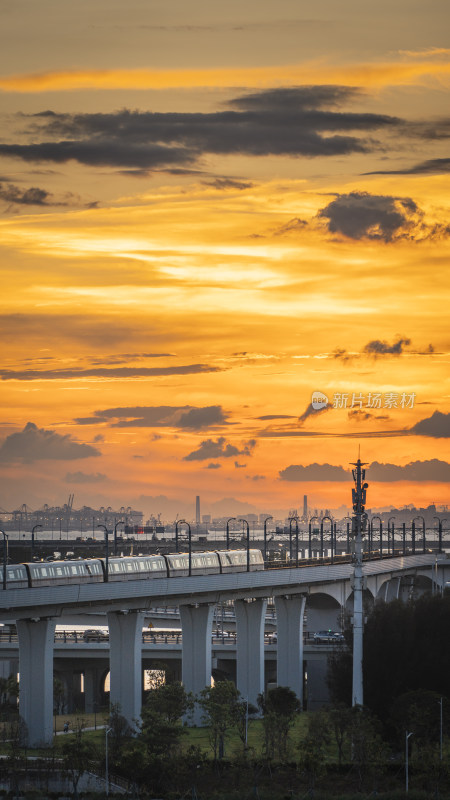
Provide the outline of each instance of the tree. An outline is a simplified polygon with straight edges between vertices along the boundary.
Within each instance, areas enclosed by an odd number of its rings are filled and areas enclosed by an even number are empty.
[[[441,696],[435,692],[422,690],[403,693],[395,701],[393,705],[390,718],[398,746],[402,748],[405,730],[414,732],[414,748],[421,750],[425,746],[430,746],[438,752],[440,740],[440,708]],[[449,724],[448,720],[450,704],[447,698],[443,697],[443,735],[449,734]]]
[[[246,700],[238,699],[236,702],[234,710],[234,720],[238,735],[245,748],[247,747],[248,726],[251,721],[258,713],[258,708]]]
[[[123,747],[125,743],[133,734],[133,730],[124,716],[120,714],[121,709],[119,703],[111,704],[109,716],[105,722],[109,730],[110,755],[112,764],[117,764],[121,757]]]
[[[450,592],[443,595],[424,595],[407,603],[397,600],[387,604],[382,602],[376,603],[368,617],[364,632],[363,672],[364,678],[364,703],[385,723],[389,721],[391,709],[396,698],[408,691],[423,690],[436,691],[441,697],[446,695],[450,670],[450,637],[441,634],[450,629]],[[333,700],[351,704],[351,696],[348,690],[351,685],[352,665],[351,642],[347,642],[348,647],[333,655],[329,660],[328,682]]]
[[[232,681],[219,681],[212,687],[206,687],[202,690],[200,698],[198,702],[203,711],[203,720],[209,729],[209,736],[215,759],[223,757],[224,751],[225,737],[228,732],[236,723],[236,707],[240,699],[240,694]]]
[[[346,744],[350,739],[350,733],[352,725],[352,712],[351,708],[339,703],[336,707],[330,708],[327,712],[330,723],[330,727],[333,732],[338,752],[338,762],[340,766],[344,759],[344,749]]]
[[[82,735],[87,723],[83,720],[77,720],[76,724],[73,730],[73,734],[64,738],[62,742],[61,749],[63,757],[63,765],[72,782],[74,797],[78,798],[77,786],[82,775],[88,769],[89,763],[93,756],[92,749],[92,745]]]
[[[359,790],[361,790],[366,777],[374,777],[380,775],[387,757],[387,748],[380,735],[380,723],[368,708],[360,706],[354,706],[351,710],[351,730],[350,728],[352,762],[356,769],[359,781]]]
[[[141,712],[142,717],[140,736],[145,745],[149,756],[157,756],[170,757],[179,747],[180,738],[184,735],[185,731],[181,724],[181,718],[193,709],[193,699],[191,694],[186,692],[181,683],[161,685],[150,691]]]
[[[265,739],[265,746],[266,754],[272,759],[277,752],[279,759],[286,757],[287,751],[289,729],[293,726],[295,719],[301,708],[301,704],[295,693],[288,687],[278,687],[269,691],[266,697],[261,694],[258,698],[258,704],[263,714],[263,724]]]
[[[330,731],[330,721],[325,711],[319,711],[308,717],[308,726],[306,735],[300,743],[298,748],[300,752],[300,768],[308,775],[310,793],[314,790],[316,781],[325,771],[325,760],[326,748],[331,740]]]

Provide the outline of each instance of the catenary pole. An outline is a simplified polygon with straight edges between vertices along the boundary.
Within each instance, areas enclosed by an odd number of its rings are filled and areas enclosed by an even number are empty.
[[[353,669],[352,692],[352,706],[363,706],[363,703],[363,588],[362,553],[362,533],[367,518],[365,514],[366,491],[368,484],[364,483],[365,476],[364,463],[358,458],[357,462],[352,462],[356,469],[352,470],[355,486],[352,492],[353,511],[354,557],[353,591],[354,597],[353,622]]]

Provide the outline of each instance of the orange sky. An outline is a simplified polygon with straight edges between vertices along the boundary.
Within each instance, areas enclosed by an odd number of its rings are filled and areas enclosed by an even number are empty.
[[[450,413],[448,304],[450,119],[443,110],[449,107],[450,54],[444,38],[450,16],[447,2],[381,2],[371,9],[351,0],[321,2],[316,10],[296,1],[228,3],[226,9],[174,0],[157,9],[143,0],[54,5],[21,0],[5,10],[5,47],[0,55],[0,90],[3,110],[0,143],[0,256],[2,268],[2,410],[0,418],[0,508],[62,504],[73,491],[76,505],[131,505],[157,514],[160,494],[173,500],[173,512],[188,513],[199,493],[204,514],[226,497],[271,514],[301,506],[304,493],[314,508],[349,504],[351,485],[342,472],[360,449],[365,462],[376,463],[368,473],[370,506],[448,504]],[[326,394],[329,409],[319,412],[310,407],[314,390]]]

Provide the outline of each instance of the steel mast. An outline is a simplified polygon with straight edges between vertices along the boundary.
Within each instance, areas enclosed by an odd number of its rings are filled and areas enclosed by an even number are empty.
[[[352,706],[363,706],[363,628],[364,624],[363,613],[363,582],[362,559],[362,537],[367,521],[367,515],[365,514],[366,492],[368,485],[365,481],[365,471],[364,467],[367,462],[361,462],[359,456],[357,462],[351,462],[355,468],[352,471],[355,487],[352,491],[353,517],[354,555],[353,593],[354,597],[353,620],[353,665]]]

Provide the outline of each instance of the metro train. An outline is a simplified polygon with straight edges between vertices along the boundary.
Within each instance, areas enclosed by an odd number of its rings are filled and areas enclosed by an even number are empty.
[[[6,566],[6,584],[8,589],[36,588],[49,586],[101,582],[105,582],[106,574],[106,558],[67,561],[33,562]],[[108,558],[108,582],[144,579],[189,576],[189,556],[186,552],[165,555],[114,557]],[[247,571],[247,550],[224,550],[222,551],[194,552],[191,556],[191,576]],[[251,549],[249,553],[250,571],[264,570],[263,556],[260,550]]]

